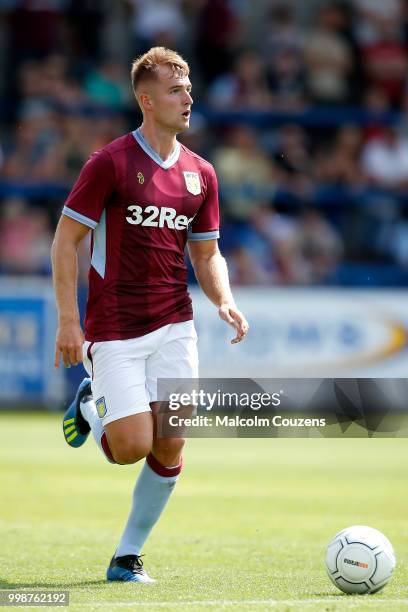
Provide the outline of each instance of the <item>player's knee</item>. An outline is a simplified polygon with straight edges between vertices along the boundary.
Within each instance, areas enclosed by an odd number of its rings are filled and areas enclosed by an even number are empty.
[[[172,466],[179,463],[181,455],[185,442],[183,438],[163,438],[156,441],[153,448],[155,456],[162,465],[168,466]]]
[[[144,444],[127,443],[119,445],[112,450],[112,454],[116,463],[124,465],[127,464],[133,464],[139,461],[144,458],[149,454],[150,450],[150,445]]]
[[[175,453],[177,452],[181,453],[184,447],[185,443],[185,439],[181,438],[176,438],[178,439],[169,439],[168,451],[171,452]]]

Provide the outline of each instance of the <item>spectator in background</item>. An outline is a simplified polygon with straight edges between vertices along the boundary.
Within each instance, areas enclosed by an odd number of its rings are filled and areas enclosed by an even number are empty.
[[[45,100],[48,98],[50,93],[45,85],[43,75],[43,64],[34,60],[27,60],[21,64],[16,73],[17,83],[17,93],[16,97],[20,100],[26,101],[38,99]]]
[[[271,200],[276,187],[276,177],[274,167],[272,162],[259,145],[256,131],[246,125],[238,125],[230,130],[227,145],[222,145],[215,150],[213,160],[218,176],[223,205],[222,212],[234,220],[246,220],[258,203]]]
[[[52,239],[52,235],[49,219],[46,210],[39,208],[30,208],[25,200],[20,198],[9,198],[3,202],[0,223],[0,269],[3,273],[14,274],[23,274],[27,273],[38,274],[50,274],[50,259],[49,255]]]
[[[276,283],[281,284],[306,283],[306,279],[304,267],[297,245],[296,232],[296,221],[287,215],[278,213],[274,207],[265,204],[261,204],[252,210],[251,219],[251,227],[257,231],[259,237],[268,244],[269,250],[269,262],[264,264],[266,270],[271,270]]]
[[[269,90],[265,69],[262,59],[259,53],[253,50],[247,49],[239,54],[237,58],[232,71],[222,75],[216,79],[210,88],[209,93],[209,102],[214,108],[225,109],[269,110],[272,103],[272,96]]]
[[[101,43],[104,24],[111,8],[111,4],[116,0],[65,0],[66,5],[65,16],[65,28],[67,32],[69,55],[73,57],[80,74],[84,68],[92,62],[100,59],[102,54]]]
[[[16,96],[16,78],[20,64],[25,61],[44,58],[60,49],[62,44],[62,34],[63,12],[67,0],[43,0],[39,2],[23,0],[7,0],[5,15],[8,27],[8,34],[7,51],[5,61],[6,80],[8,89],[8,96]]]
[[[303,264],[302,267],[305,281],[309,284],[315,284],[327,280],[336,268],[340,261],[343,250],[342,239],[318,210],[310,208],[303,212],[297,220],[296,237],[296,245],[299,252],[299,256]]]
[[[202,7],[199,12],[197,20],[198,26],[195,38],[194,49],[200,67],[200,71],[205,85],[207,85],[220,75],[225,73],[230,69],[232,61],[232,49],[237,28],[237,23],[235,15],[232,9],[232,3],[227,0],[200,0]]]
[[[232,283],[248,285],[262,284],[286,284],[292,276],[294,250],[291,248],[295,243],[295,225],[287,216],[279,214],[266,202],[259,204],[251,210],[249,214],[248,223],[231,226],[228,221],[224,223],[224,228],[222,236],[222,247],[231,266],[229,270]]]
[[[58,93],[64,86],[68,78],[69,66],[67,58],[60,54],[55,54],[47,56],[38,66],[37,76],[39,80],[42,93],[42,98],[50,102],[55,102],[58,98]]]
[[[371,87],[366,89],[363,102],[364,104],[364,109],[371,114],[380,117],[384,115],[390,111],[391,107],[390,102],[387,95],[382,88],[377,86],[378,87]]]
[[[363,47],[367,45],[375,44],[381,37],[381,31],[385,22],[393,28],[402,26],[403,8],[403,4],[402,0],[352,0],[356,13],[356,35],[359,42]]]
[[[251,249],[246,246],[241,245],[233,248],[227,257],[229,274],[231,285],[247,286],[258,285],[271,285],[276,279],[273,273],[262,266],[258,256]]]
[[[300,108],[305,102],[305,75],[302,54],[305,38],[305,34],[296,22],[293,10],[289,5],[279,4],[270,10],[265,23],[263,35],[259,39],[258,48],[265,62],[268,84],[273,96],[273,108],[289,110]]]
[[[328,149],[318,152],[315,164],[315,175],[318,181],[325,184],[339,185],[343,185],[351,187],[359,187],[364,185],[365,179],[364,173],[361,167],[362,133],[359,127],[352,125],[347,125],[340,128],[334,141]]]
[[[25,183],[41,180],[48,180],[53,173],[55,161],[52,154],[55,145],[58,140],[58,127],[55,113],[45,103],[38,101],[33,101],[25,107],[20,123],[17,127],[11,149],[6,153],[4,165],[2,174],[11,180]]]
[[[399,107],[404,92],[408,65],[408,61],[406,45],[401,36],[399,26],[388,19],[383,19],[377,23],[377,35],[374,41],[363,46],[363,60],[367,83],[369,87],[381,89],[386,94],[389,101],[394,107]]]
[[[269,89],[272,95],[271,100],[274,109],[290,111],[291,110],[299,110],[304,106],[307,100],[305,72],[303,63],[299,54],[296,50],[287,48],[276,53],[269,59],[266,70]]]
[[[398,192],[408,189],[408,138],[394,126],[383,126],[376,137],[368,141],[362,152],[362,166],[368,180],[377,190],[366,198],[368,204],[365,216],[360,222],[361,227],[366,230],[359,238],[360,247],[372,257],[382,257],[391,255],[396,251],[390,241],[395,237],[399,239],[399,248],[402,232],[395,234],[395,228],[400,217],[400,207],[397,196]]]
[[[305,55],[308,89],[313,100],[320,104],[345,104],[349,97],[349,91],[348,84],[353,65],[352,60],[352,51],[350,45],[340,33],[343,26],[343,14],[335,3],[321,8],[317,16],[317,26],[310,32],[305,44]]]
[[[395,126],[393,127],[383,126],[382,135],[368,142],[365,146],[362,153],[362,167],[370,181],[375,185],[384,188],[399,189],[408,187],[408,138],[399,132]]]
[[[114,110],[119,110],[124,107],[126,103],[130,103],[129,95],[128,76],[125,72],[120,64],[111,58],[107,58],[100,62],[97,68],[88,72],[84,81],[84,90],[91,100],[96,103]]]
[[[351,67],[348,73],[348,101],[353,104],[359,104],[364,90],[363,67],[361,57],[361,50],[355,32],[355,12],[352,5],[349,0],[335,0],[331,5],[336,13],[336,20],[337,24],[336,28],[339,35],[347,45],[351,54]]]
[[[370,120],[364,125],[363,129],[364,139],[367,141],[382,136],[382,126],[385,118],[389,117],[391,110],[391,106],[390,101],[385,91],[378,87],[371,87],[366,90],[363,101],[364,104],[363,109],[368,112],[370,116]]]
[[[300,28],[295,18],[293,8],[287,4],[279,4],[272,8],[267,16],[262,36],[259,41],[260,45],[259,49],[267,58],[272,58],[284,52],[291,51],[301,54],[306,36],[304,31]]]
[[[30,58],[42,58],[60,49],[61,41],[63,12],[66,7],[66,0],[44,0],[38,1],[16,0],[7,0],[7,15],[9,29],[9,49],[8,56],[14,68],[23,60]]]
[[[307,198],[312,187],[311,180],[314,165],[309,145],[307,134],[303,128],[294,124],[288,124],[281,127],[278,133],[277,141],[275,147],[274,158],[276,166],[279,170],[279,184],[280,188],[291,192],[302,199]]]
[[[170,48],[183,49],[183,38],[185,34],[187,26],[182,8],[182,0],[127,0],[132,11],[131,24],[134,38],[135,50],[135,54],[143,53],[149,48],[153,46],[164,46]]]
[[[92,152],[92,147],[91,142],[93,129],[95,128],[95,124],[93,120],[79,114],[65,114],[61,116],[61,139],[56,153],[59,157],[60,169],[60,174],[58,178],[68,186],[73,184],[77,177],[79,172],[89,156]]]

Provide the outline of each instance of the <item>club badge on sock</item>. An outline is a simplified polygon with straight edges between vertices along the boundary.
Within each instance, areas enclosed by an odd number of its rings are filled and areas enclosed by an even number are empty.
[[[97,399],[95,403],[97,411],[99,417],[102,418],[106,415],[107,410],[104,396],[98,399]]]

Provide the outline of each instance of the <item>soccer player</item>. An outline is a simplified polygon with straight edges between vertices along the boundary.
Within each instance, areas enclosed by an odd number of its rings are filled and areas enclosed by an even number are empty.
[[[146,459],[136,483],[128,522],[107,571],[107,580],[118,581],[152,582],[140,559],[142,547],[166,505],[182,468],[183,438],[161,438],[155,435],[154,416],[158,410],[156,382],[160,378],[196,378],[198,374],[196,339],[191,302],[187,289],[187,272],[184,257],[186,243],[197,279],[203,291],[215,305],[221,318],[235,329],[234,343],[241,342],[248,330],[247,322],[235,303],[230,289],[226,264],[218,249],[219,219],[217,180],[212,165],[179,143],[175,136],[189,128],[192,100],[188,65],[176,52],[157,46],[133,62],[131,73],[133,89],[143,115],[143,123],[138,129],[115,140],[92,155],[85,165],[64,206],[52,247],[53,274],[59,321],[56,339],[55,366],[59,368],[60,356],[66,368],[83,362],[90,377],[83,380],[63,420],[64,439],[73,447],[82,446],[91,431],[98,446],[110,463],[129,464]],[[76,294],[78,245],[92,229],[92,252],[84,337],[80,324]]]

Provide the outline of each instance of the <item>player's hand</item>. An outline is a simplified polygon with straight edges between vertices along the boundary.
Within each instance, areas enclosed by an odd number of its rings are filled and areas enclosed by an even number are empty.
[[[78,322],[60,322],[56,335],[55,358],[55,368],[59,367],[61,354],[64,366],[68,369],[71,365],[75,366],[82,362],[82,348],[84,340],[84,335]]]
[[[228,323],[232,327],[236,330],[236,337],[231,340],[231,345],[242,341],[245,337],[249,330],[249,326],[244,316],[237,308],[234,304],[227,303],[220,306],[219,310],[219,314],[220,318]]]

